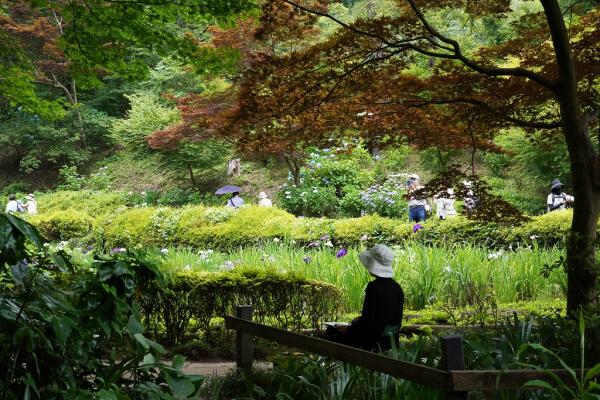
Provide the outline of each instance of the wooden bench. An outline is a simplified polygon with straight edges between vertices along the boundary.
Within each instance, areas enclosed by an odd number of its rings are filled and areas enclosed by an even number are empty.
[[[253,358],[252,336],[260,337],[291,347],[383,373],[446,392],[448,400],[466,400],[469,391],[519,390],[527,381],[538,379],[553,383],[547,372],[534,370],[465,370],[465,365],[462,341],[462,337],[458,335],[448,335],[441,338],[442,354],[441,366],[443,370],[400,360],[381,354],[366,351],[320,339],[252,322],[252,306],[236,306],[236,316],[225,316],[225,324],[228,329],[236,330],[236,362],[238,368],[247,369],[252,368]],[[557,375],[567,384],[574,387],[576,383],[567,370],[549,370]]]

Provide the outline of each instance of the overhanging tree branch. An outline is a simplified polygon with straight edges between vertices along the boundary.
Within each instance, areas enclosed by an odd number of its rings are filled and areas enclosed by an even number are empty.
[[[464,55],[461,50],[458,42],[443,35],[432,26],[417,6],[413,0],[406,0],[417,17],[427,31],[432,35],[441,41],[452,46],[452,54],[433,52],[423,49],[413,45],[410,48],[422,54],[437,58],[452,59],[459,61],[472,70],[491,77],[512,76],[525,78],[537,83],[557,95],[559,88],[556,82],[532,71],[522,68],[513,68],[487,67],[477,63]],[[391,47],[395,46],[395,43],[391,42],[380,35],[359,29],[344,22],[333,16],[328,13],[312,9],[290,0],[281,0],[286,3],[306,12],[316,15],[325,17],[333,21],[344,28],[361,35],[371,37],[377,39]],[[450,47],[438,45],[432,40],[428,40],[435,46],[450,51]]]
[[[544,129],[556,129],[561,127],[561,121],[543,122],[525,120],[507,115],[501,111],[496,109],[482,100],[471,98],[459,98],[443,99],[415,100],[406,100],[394,102],[378,103],[373,103],[378,105],[389,104],[400,104],[410,108],[411,107],[424,107],[430,105],[468,104],[477,106],[486,110],[486,111],[500,119],[504,120],[525,128]],[[374,113],[374,115],[387,115],[397,113],[396,111],[392,112]]]

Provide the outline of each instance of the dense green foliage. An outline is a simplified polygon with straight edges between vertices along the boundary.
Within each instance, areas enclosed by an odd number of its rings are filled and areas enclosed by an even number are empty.
[[[170,274],[164,287],[158,290],[144,292],[141,308],[148,331],[153,330],[158,337],[158,327],[164,327],[165,340],[171,344],[182,343],[188,335],[192,337],[200,333],[207,336],[214,334],[211,320],[235,313],[235,306],[241,304],[252,304],[254,308],[254,320],[287,329],[299,330],[306,327],[319,328],[324,321],[336,320],[343,310],[343,303],[340,299],[341,290],[333,285],[303,278],[298,275],[279,273],[267,270],[236,269],[230,272],[198,272],[184,269]],[[223,267],[233,269],[235,263],[230,261]]]
[[[164,365],[160,358],[165,352],[161,345],[146,338],[139,317],[139,293],[154,285],[160,285],[162,276],[153,263],[140,253],[130,252],[111,258],[98,258],[94,260],[94,268],[88,271],[76,271],[63,252],[50,252],[33,226],[13,216],[2,214],[0,218],[0,363],[4,366],[0,378],[0,392],[3,399],[32,398],[54,399],[75,398],[144,398],[178,399],[187,398],[197,392],[202,382],[202,377],[187,377],[181,371],[184,361],[180,356],[175,357],[172,366]]]
[[[490,223],[476,222],[460,216],[443,221],[433,219],[423,224],[424,228],[414,235],[412,225],[403,219],[386,218],[374,215],[345,219],[299,218],[277,208],[248,207],[237,211],[223,207],[188,206],[180,208],[164,207],[146,207],[142,202],[146,201],[145,196],[123,193],[106,193],[90,191],[69,192],[65,191],[39,197],[40,214],[30,220],[52,238],[69,238],[69,232],[77,232],[77,236],[87,243],[100,244],[105,248],[122,247],[184,245],[202,249],[228,249],[233,247],[251,245],[274,238],[293,240],[302,245],[317,241],[326,234],[335,246],[351,246],[381,242],[398,245],[408,239],[431,245],[454,244],[470,244],[494,248],[526,246],[536,243],[540,246],[563,245],[568,235],[572,215],[570,211],[558,212],[537,216],[519,226],[502,226]],[[69,221],[87,221],[81,226],[77,223],[69,229]],[[60,234],[61,226],[68,231]]]

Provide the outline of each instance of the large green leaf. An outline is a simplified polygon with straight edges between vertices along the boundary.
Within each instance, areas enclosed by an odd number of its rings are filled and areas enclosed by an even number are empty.
[[[165,378],[166,381],[172,391],[175,398],[178,399],[186,399],[195,392],[196,389],[194,384],[186,377],[177,377],[167,374]]]

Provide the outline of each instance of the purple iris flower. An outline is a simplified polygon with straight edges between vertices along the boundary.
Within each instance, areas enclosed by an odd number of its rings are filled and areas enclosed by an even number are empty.
[[[305,256],[303,259],[303,261],[307,264],[311,262],[312,258],[309,256]]]
[[[421,224],[417,223],[413,226],[413,233],[417,233],[419,230],[423,229],[423,226]]]
[[[336,254],[336,258],[341,258],[347,255],[347,249],[343,248],[341,248]]]

